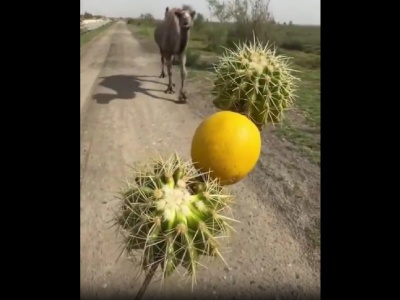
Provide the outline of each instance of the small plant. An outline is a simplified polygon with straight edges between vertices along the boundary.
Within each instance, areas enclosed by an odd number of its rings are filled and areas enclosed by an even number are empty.
[[[280,45],[280,47],[284,49],[291,50],[304,51],[305,49],[305,45],[301,42],[297,40],[291,39],[283,41]]]
[[[219,61],[215,66],[216,79],[214,82],[214,87],[212,92],[215,97],[214,104],[217,108],[224,110],[231,110],[245,115],[253,121],[260,130],[268,123],[278,123],[282,121],[284,111],[294,103],[296,87],[295,82],[299,79],[292,75],[293,70],[290,67],[290,58],[285,56],[276,54],[276,49],[263,44],[254,37],[254,43],[244,43],[238,44],[234,50],[226,49],[224,54],[220,56]]]
[[[214,52],[218,54],[222,52],[223,48],[219,45],[222,45],[226,43],[227,33],[227,29],[221,26],[217,26],[213,27],[209,26],[208,27],[205,31],[205,41],[207,45],[205,49],[206,50]]]
[[[199,259],[200,255],[221,257],[218,239],[227,237],[231,227],[229,223],[234,220],[224,215],[224,211],[230,211],[230,205],[233,199],[229,194],[224,193],[217,180],[211,180],[207,174],[199,174],[191,163],[182,161],[176,153],[166,160],[160,158],[142,165],[138,165],[133,168],[133,180],[128,182],[128,186],[121,194],[121,206],[115,217],[115,223],[123,234],[124,240],[124,248],[128,255],[134,255],[137,250],[142,252],[140,261],[141,267],[147,274],[142,286],[137,295],[136,299],[140,299],[144,293],[156,270],[160,266],[162,270],[162,278],[164,279],[173,273],[179,266],[183,266],[192,278],[192,288],[196,278],[196,270],[199,265]]]
[[[200,55],[199,53],[192,51],[194,50],[188,49],[186,53],[186,65],[189,67],[195,67],[199,65]]]

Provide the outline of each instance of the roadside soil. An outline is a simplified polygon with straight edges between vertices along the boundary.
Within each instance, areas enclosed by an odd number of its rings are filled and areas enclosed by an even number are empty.
[[[166,88],[167,78],[160,79],[160,59],[154,44],[145,39],[139,39],[126,24],[120,21],[90,43],[81,55],[81,258],[81,299],[125,299],[134,297],[144,278],[143,274],[137,276],[139,269],[123,256],[117,261],[120,251],[119,240],[111,226],[112,210],[116,209],[118,201],[115,197],[129,171],[129,165],[148,158],[157,153],[168,155],[177,150],[185,159],[190,159],[191,136],[203,118],[214,112],[206,81],[196,76],[189,77],[187,85],[188,104],[176,104],[178,93],[169,96],[163,92]],[[249,299],[273,296],[277,299],[318,299],[320,294],[319,249],[315,242],[315,233],[319,238],[320,193],[319,168],[297,153],[289,142],[277,138],[269,129],[263,132],[263,151],[256,168],[246,179],[230,188],[237,199],[234,208],[234,217],[242,222],[235,226],[237,233],[233,235],[229,252],[224,255],[229,267],[217,259],[206,268],[200,268],[197,275],[197,283],[192,293],[190,283],[183,282],[176,273],[162,285],[158,277],[151,283],[143,299],[149,299],[154,297],[196,299],[199,295],[213,299]],[[174,81],[179,92],[178,68],[174,68]]]

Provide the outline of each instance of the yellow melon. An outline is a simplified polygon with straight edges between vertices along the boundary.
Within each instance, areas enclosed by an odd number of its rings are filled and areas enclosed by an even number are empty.
[[[261,150],[261,139],[260,132],[254,123],[245,116],[231,111],[222,111],[214,114],[207,118],[198,126],[193,137],[191,148],[191,154],[192,160],[197,169],[204,172],[211,171],[210,177],[215,178],[220,178],[221,184],[228,185],[233,184],[244,178],[255,166],[259,158]]]

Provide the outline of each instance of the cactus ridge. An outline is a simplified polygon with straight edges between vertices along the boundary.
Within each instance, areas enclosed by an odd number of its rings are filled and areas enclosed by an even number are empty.
[[[217,180],[211,180],[207,174],[199,174],[191,162],[182,160],[176,153],[165,160],[160,158],[143,165],[137,165],[132,168],[134,181],[128,181],[128,186],[120,195],[121,205],[115,216],[115,223],[119,228],[124,238],[124,250],[132,257],[137,250],[142,252],[140,263],[142,269],[146,271],[154,264],[160,264],[162,269],[162,279],[170,276],[181,264],[192,278],[192,285],[196,280],[196,272],[201,255],[210,257],[217,256],[223,259],[220,250],[220,239],[228,237],[232,229],[230,224],[234,219],[225,215],[225,211],[230,213],[230,205],[233,199],[230,195],[224,192],[222,187]]]
[[[275,124],[281,122],[284,116],[284,111],[293,105],[297,88],[296,82],[300,80],[291,73],[295,72],[291,67],[291,58],[284,55],[277,55],[276,48],[269,45],[269,43],[264,45],[259,40],[254,37],[253,43],[243,43],[235,44],[235,49],[229,49],[225,48],[224,54],[219,58],[219,62],[213,66],[216,76],[212,93],[215,97],[213,102],[216,107],[223,110],[229,110],[241,113],[245,115],[249,118],[260,128],[269,123]]]

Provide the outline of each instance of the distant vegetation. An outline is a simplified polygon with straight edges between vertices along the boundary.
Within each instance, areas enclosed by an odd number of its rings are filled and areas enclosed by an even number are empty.
[[[80,15],[80,19],[82,20],[91,19],[103,19],[107,18],[107,17],[100,15],[94,15],[90,13],[86,12],[85,13]]]
[[[221,46],[230,47],[239,41],[249,40],[253,40],[253,31],[257,38],[264,42],[275,43],[280,49],[292,51],[300,51],[320,55],[320,26],[306,26],[294,25],[291,20],[288,24],[284,23],[280,24],[276,22],[273,16],[269,11],[269,0],[257,0],[253,1],[245,0],[236,0],[220,3],[216,0],[208,0],[211,13],[220,21],[214,22],[208,20],[200,13],[197,14],[194,26],[191,33],[191,41],[202,42],[205,47],[201,50],[221,52]],[[129,24],[145,27],[145,26],[154,27],[158,21],[151,14],[147,13],[135,19],[131,18],[126,19]]]
[[[85,12],[86,13],[80,15],[80,27],[81,25],[80,32],[80,45],[82,46],[91,40],[105,30],[111,26],[114,22],[115,18],[108,18],[104,16],[98,15],[93,15],[89,13]],[[88,31],[86,27],[84,26],[83,21],[86,20],[92,20],[94,19],[98,20],[107,19],[111,19],[111,22],[108,23],[94,30],[92,30]]]
[[[305,26],[295,25],[292,21],[280,24],[276,22],[269,8],[270,0],[233,0],[222,2],[215,0],[207,0],[211,14],[219,21],[215,22],[207,20],[202,14],[198,12],[191,32],[191,36],[187,52],[187,66],[199,70],[210,70],[214,62],[218,59],[217,55],[224,51],[223,47],[231,48],[235,43],[253,40],[253,32],[260,41],[276,45],[278,53],[292,57],[295,69],[300,71],[301,82],[299,87],[296,117],[288,120],[277,130],[277,134],[290,140],[297,145],[316,162],[319,163],[320,151],[320,26]],[[155,25],[161,21],[156,19],[150,14],[143,14],[138,18],[126,18],[128,24],[134,25],[142,38],[152,38]],[[166,8],[160,6],[161,11]]]

